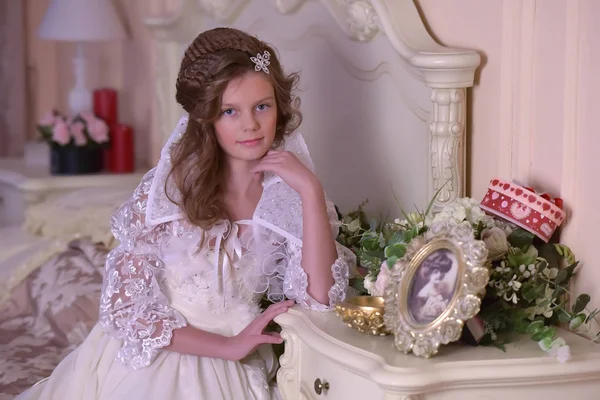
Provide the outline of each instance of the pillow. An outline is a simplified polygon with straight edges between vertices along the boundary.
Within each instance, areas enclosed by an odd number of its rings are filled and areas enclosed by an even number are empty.
[[[24,229],[31,234],[53,239],[68,239],[83,237],[90,237],[92,241],[104,243],[107,247],[112,248],[116,244],[110,229],[110,220],[113,213],[119,206],[129,199],[133,191],[130,185],[96,188],[86,188],[73,191],[54,197],[40,203],[28,207],[25,218]]]

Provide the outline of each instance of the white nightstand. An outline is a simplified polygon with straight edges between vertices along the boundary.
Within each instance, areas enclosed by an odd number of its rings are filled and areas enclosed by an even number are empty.
[[[117,185],[121,186],[128,185],[134,189],[140,181],[146,170],[142,170],[131,174],[104,174],[69,176],[51,176],[47,167],[27,165],[23,159],[0,159],[0,226],[8,226],[22,224],[27,208],[32,205],[55,196],[79,189],[94,187],[109,187]]]
[[[600,347],[572,333],[558,329],[558,335],[564,338],[571,348],[572,359],[563,364],[540,350],[539,345],[526,337],[506,346],[506,353],[494,347],[472,347],[455,344],[441,347],[439,354],[429,359],[399,352],[393,346],[393,336],[377,337],[366,335],[346,326],[333,312],[322,313],[294,307],[286,313],[277,316],[275,320],[282,328],[281,336],[285,339],[285,351],[280,360],[281,367],[277,375],[279,389],[284,400],[353,399],[386,400],[563,400],[594,400],[600,398]]]

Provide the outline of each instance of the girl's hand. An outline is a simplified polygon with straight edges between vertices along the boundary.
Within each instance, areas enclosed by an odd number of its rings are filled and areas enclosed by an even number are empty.
[[[275,332],[263,332],[266,327],[276,316],[286,312],[294,305],[294,300],[288,300],[273,304],[266,309],[261,315],[256,318],[242,331],[238,335],[229,338],[226,343],[227,349],[225,350],[226,354],[224,358],[233,361],[238,361],[244,358],[255,350],[259,345],[267,343],[272,344],[279,344],[283,341],[279,334]]]
[[[274,173],[281,177],[283,181],[302,196],[309,191],[322,190],[321,185],[314,173],[301,162],[293,153],[286,151],[279,151],[273,150],[268,152],[252,170],[253,173],[258,174],[267,171]]]

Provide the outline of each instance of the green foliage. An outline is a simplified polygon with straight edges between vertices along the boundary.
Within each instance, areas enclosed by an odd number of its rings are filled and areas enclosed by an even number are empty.
[[[520,228],[516,228],[508,237],[508,241],[512,247],[523,249],[527,249],[533,242],[535,236],[531,233]]]
[[[545,243],[529,232],[500,220],[489,217],[493,219],[470,220],[476,238],[481,238],[483,232],[492,226],[505,230],[506,225],[510,228],[506,236],[506,250],[501,257],[488,260],[490,267],[490,280],[479,314],[485,325],[486,333],[481,343],[502,348],[514,338],[515,333],[527,334],[547,350],[561,343],[562,339],[556,337],[555,326],[563,324],[572,330],[587,329],[600,313],[599,309],[588,309],[590,296],[584,293],[575,298],[569,291],[571,279],[575,276],[578,263],[571,249],[565,244]],[[430,216],[432,201],[424,212],[407,213],[398,205],[404,220],[393,222],[370,221],[369,225],[360,210],[344,218],[345,241],[356,254],[363,273],[350,284],[365,295],[364,277],[374,281],[383,265],[392,268],[395,262],[404,257],[409,243],[428,230],[426,222],[434,216]],[[453,214],[451,209],[445,213]],[[595,336],[600,339],[600,333]]]

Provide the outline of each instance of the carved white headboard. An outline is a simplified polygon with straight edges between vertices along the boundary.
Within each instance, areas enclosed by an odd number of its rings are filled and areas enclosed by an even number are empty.
[[[404,208],[423,207],[442,185],[437,207],[465,194],[465,134],[467,101],[465,88],[473,84],[474,73],[480,62],[480,57],[476,51],[443,47],[430,37],[412,0],[177,0],[164,15],[148,18],[144,21],[153,34],[156,56],[156,97],[158,101],[158,126],[166,139],[184,111],[175,103],[175,82],[183,51],[199,32],[219,26],[232,26],[246,31],[275,46],[286,72],[301,71],[300,92],[304,121],[300,128],[306,140],[319,175],[328,194],[344,213],[368,199],[366,210],[369,214],[399,215],[392,190]]]

